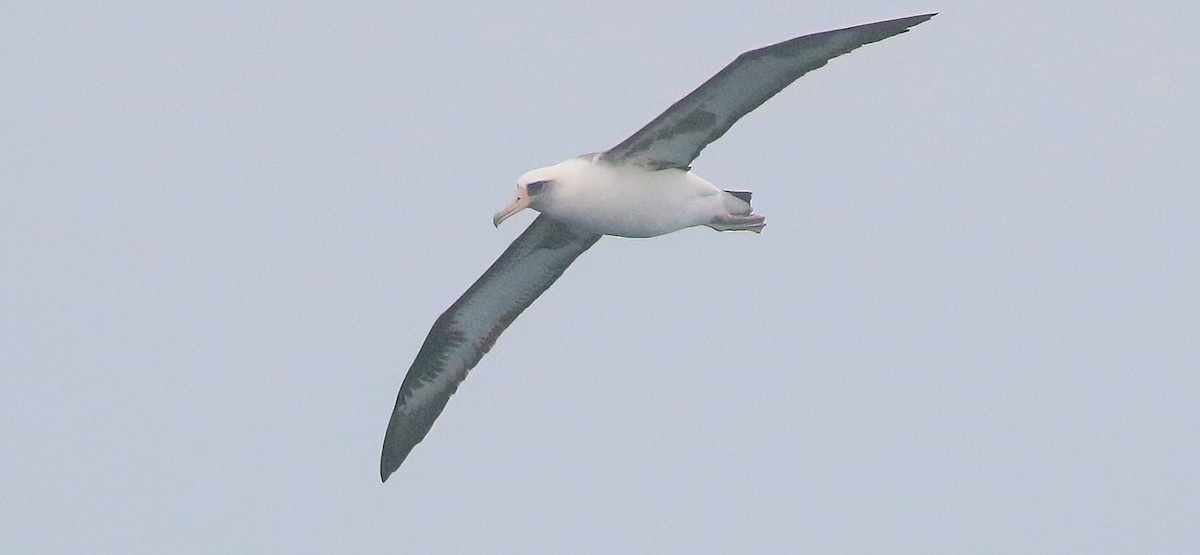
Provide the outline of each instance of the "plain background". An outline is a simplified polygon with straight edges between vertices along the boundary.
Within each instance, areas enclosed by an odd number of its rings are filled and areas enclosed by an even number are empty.
[[[398,3],[371,7],[246,2],[9,4],[0,23],[0,546],[4,553],[589,552],[1194,552],[1200,548],[1200,132],[1200,8],[1188,2],[865,2]],[[430,434],[386,485],[378,477],[379,446],[402,376],[433,321],[533,218],[528,213],[495,230],[489,221],[525,170],[614,145],[743,51],[798,35],[931,11],[943,13],[908,33],[856,51],[805,77],[743,120],[696,161],[697,173],[726,188],[751,190],[769,225],[761,236],[694,229],[651,240],[603,239],[514,324],[464,384]]]

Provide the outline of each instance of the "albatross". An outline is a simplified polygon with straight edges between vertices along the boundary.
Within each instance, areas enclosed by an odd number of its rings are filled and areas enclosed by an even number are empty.
[[[603,236],[652,237],[695,226],[707,226],[718,231],[763,231],[764,217],[751,211],[751,192],[723,190],[691,172],[690,165],[703,148],[723,135],[738,120],[808,72],[824,66],[831,59],[864,45],[903,33],[937,14],[925,14],[807,35],[743,53],[723,69],[628,138],[607,151],[579,156],[526,173],[518,178],[515,198],[493,216],[495,226],[526,208],[541,212],[476,282],[435,321],[401,385],[383,442],[380,470],[383,482],[396,471],[417,443],[423,440],[459,385],[506,328],[563,273],[572,262]]]

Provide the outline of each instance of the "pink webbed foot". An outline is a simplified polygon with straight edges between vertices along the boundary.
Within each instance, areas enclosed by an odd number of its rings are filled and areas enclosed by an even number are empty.
[[[737,215],[733,214],[725,214],[715,218],[706,225],[711,228],[718,231],[751,231],[759,234],[765,226],[765,217],[761,215],[755,214]]]

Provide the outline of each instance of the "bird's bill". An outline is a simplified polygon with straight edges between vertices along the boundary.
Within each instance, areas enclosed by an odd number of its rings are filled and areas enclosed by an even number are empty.
[[[516,198],[511,202],[495,214],[493,220],[494,226],[498,227],[500,224],[514,214],[530,206],[530,200],[528,195],[524,191],[519,189]]]

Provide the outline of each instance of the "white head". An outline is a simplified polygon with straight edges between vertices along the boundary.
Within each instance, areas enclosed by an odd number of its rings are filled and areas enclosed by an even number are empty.
[[[552,189],[559,174],[558,166],[550,166],[532,170],[522,175],[518,180],[516,198],[494,215],[493,222],[496,227],[512,215],[526,208],[530,208],[540,211],[544,203],[544,195]]]

